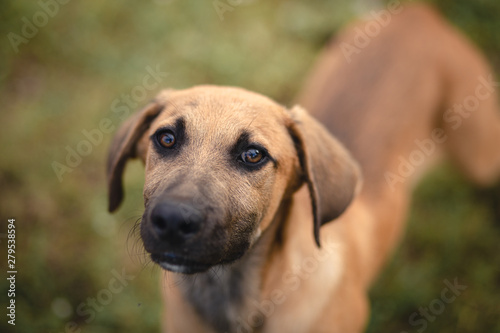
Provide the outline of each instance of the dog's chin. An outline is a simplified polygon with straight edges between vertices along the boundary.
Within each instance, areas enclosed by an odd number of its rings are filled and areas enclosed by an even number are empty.
[[[153,262],[154,262],[164,269],[172,272],[184,274],[192,274],[201,273],[207,271],[209,268],[214,266],[216,264],[209,264],[193,261],[174,254],[168,253],[153,253],[150,255]]]

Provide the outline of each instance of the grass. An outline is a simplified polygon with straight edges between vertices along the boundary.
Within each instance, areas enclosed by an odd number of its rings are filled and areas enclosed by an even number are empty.
[[[106,213],[105,157],[111,134],[103,134],[102,142],[92,145],[91,152],[59,179],[53,169],[53,161],[66,165],[67,149],[76,149],[86,137],[81,131],[97,129],[102,119],[109,118],[114,127],[121,122],[112,109],[112,102],[141,84],[149,66],[168,73],[160,86],[180,88],[206,83],[240,86],[263,93],[287,105],[291,104],[318,52],[332,34],[356,15],[358,9],[348,1],[250,1],[225,12],[222,21],[210,1],[153,0],[144,2],[126,0],[119,2],[70,2],[60,6],[56,14],[15,52],[6,37],[2,39],[0,71],[0,97],[3,102],[0,113],[2,152],[0,162],[0,233],[4,233],[7,218],[15,217],[17,225],[16,262],[18,270],[16,299],[17,311],[16,332],[71,332],[73,323],[82,332],[158,332],[161,308],[159,270],[146,263],[135,234],[129,234],[141,212],[142,165],[134,163],[128,167],[126,177],[126,202],[115,216]],[[492,198],[468,185],[448,167],[442,167],[428,177],[417,189],[405,240],[371,292],[373,309],[369,332],[413,332],[422,326],[409,325],[409,315],[440,297],[445,281],[456,278],[468,288],[432,322],[428,323],[427,332],[500,332],[498,321],[499,309],[496,300],[500,299],[499,222],[485,198]],[[500,6],[496,0],[468,1],[434,0],[444,13],[484,51],[499,72],[500,64]],[[11,32],[22,34],[23,16],[30,21],[42,8],[35,2],[9,2],[2,4],[0,27],[3,37]],[[119,292],[107,299],[110,281],[123,269],[134,278]],[[101,308],[92,308],[92,298],[106,299],[107,304]],[[149,89],[136,103],[142,104],[158,92]],[[1,319],[0,332],[11,332],[13,328]],[[0,294],[6,296],[7,280],[1,279]],[[0,237],[2,253],[6,252],[6,240]]]

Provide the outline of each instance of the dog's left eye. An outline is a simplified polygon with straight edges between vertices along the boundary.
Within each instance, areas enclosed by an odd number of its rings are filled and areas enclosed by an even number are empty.
[[[250,148],[242,153],[241,156],[242,161],[248,164],[256,164],[262,161],[264,157],[264,153],[260,150],[256,148]]]

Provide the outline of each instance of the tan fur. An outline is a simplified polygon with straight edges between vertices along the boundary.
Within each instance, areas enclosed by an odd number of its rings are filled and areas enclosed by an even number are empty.
[[[170,90],[162,92],[155,101],[123,126],[115,138],[111,148],[108,172],[110,183],[110,210],[116,209],[122,199],[121,176],[127,158],[140,157],[146,164],[146,181],[144,192],[146,211],[142,223],[145,229],[150,224],[148,210],[164,196],[197,196],[201,191],[201,201],[210,203],[215,219],[206,228],[218,228],[218,232],[201,239],[196,254],[210,262],[217,259],[204,254],[213,252],[223,255],[234,247],[233,240],[246,237],[250,245],[241,258],[222,264],[214,264],[214,268],[193,277],[167,271],[162,282],[165,300],[164,330],[170,333],[215,332],[330,332],[362,332],[369,315],[367,289],[401,236],[410,197],[411,186],[435,158],[447,152],[472,179],[485,184],[496,179],[500,170],[500,123],[495,92],[491,91],[488,98],[456,128],[442,117],[447,109],[475,94],[479,76],[488,77],[491,72],[478,52],[431,10],[422,6],[410,6],[401,13],[393,16],[390,24],[347,64],[339,46],[342,42],[352,42],[353,29],[346,30],[324,51],[299,100],[301,106],[289,110],[260,95],[235,88],[204,86],[178,91]],[[247,131],[252,138],[265,146],[276,161],[275,167],[269,163],[257,171],[243,172],[229,162],[227,153],[243,131]],[[406,157],[416,149],[414,140],[428,139],[435,128],[442,128],[448,138],[405,180],[389,187],[385,174],[397,173],[401,156]],[[181,116],[185,122],[188,144],[175,158],[164,158],[153,146],[154,135],[159,128],[172,125]],[[358,166],[344,148],[330,133],[338,137],[360,163],[365,185],[361,189]],[[229,216],[251,216],[246,226],[238,220],[224,221]],[[251,228],[243,236],[242,228]],[[309,115],[306,108],[319,122]]]
[[[289,110],[262,96],[236,88],[202,86],[180,91],[169,90],[161,93],[154,101],[125,124],[115,137],[112,143],[108,166],[110,193],[110,210],[114,210],[122,199],[121,178],[125,163],[130,158],[139,157],[145,164],[146,173],[144,190],[145,210],[141,225],[141,233],[146,250],[153,254],[171,253],[154,233],[153,210],[165,202],[188,199],[190,209],[200,209],[206,218],[197,241],[177,248],[176,252],[212,267],[208,272],[198,274],[190,283],[175,283],[191,279],[174,274],[170,279],[173,287],[168,289],[166,302],[200,315],[200,320],[215,330],[238,331],[249,316],[267,322],[267,318],[258,312],[263,284],[267,283],[264,272],[272,270],[269,258],[273,251],[282,251],[279,243],[286,242],[284,230],[289,230],[286,223],[289,218],[293,193],[301,187],[307,187],[305,200],[309,202],[306,218],[307,233],[313,241],[306,247],[319,254],[319,227],[337,217],[348,207],[359,187],[359,169],[348,153],[328,131],[299,107]],[[273,161],[254,171],[246,171],[234,161],[230,153],[242,135],[264,147]],[[157,132],[176,125],[182,119],[182,132],[186,139],[177,150],[158,150],[155,144]],[[184,325],[189,325],[187,331],[196,331],[199,320],[186,322],[183,317],[168,313],[166,326],[181,332]],[[340,281],[341,274],[333,272],[331,276]],[[184,267],[173,268],[182,272]],[[329,254],[338,258],[337,252]],[[323,245],[330,248],[328,242]]]
[[[368,205],[374,222],[370,229],[372,244],[366,251],[371,253],[370,264],[363,268],[363,276],[369,276],[368,281],[374,276],[400,237],[412,187],[427,168],[443,156],[451,158],[468,178],[480,184],[490,184],[497,179],[500,168],[500,154],[496,148],[500,142],[500,118],[496,88],[498,82],[485,88],[480,78],[493,78],[493,72],[483,57],[468,41],[426,5],[407,5],[401,13],[393,15],[391,23],[372,39],[370,45],[352,57],[352,62],[348,64],[340,49],[341,42],[353,43],[354,30],[350,29],[340,34],[322,54],[298,101],[338,137],[361,164],[365,185],[359,199]],[[432,138],[432,131],[442,129],[447,138],[443,143],[435,143],[436,151],[426,158],[404,182],[398,182],[391,188],[384,177],[388,173],[397,174],[401,158],[408,159],[411,153],[420,150],[415,142]],[[453,111],[455,105],[463,104],[469,96],[475,96],[479,85],[481,93],[489,92],[488,98],[481,100],[477,109],[466,118]],[[457,127],[458,121],[447,120],[446,113],[462,120]],[[363,29],[365,24],[356,25]]]

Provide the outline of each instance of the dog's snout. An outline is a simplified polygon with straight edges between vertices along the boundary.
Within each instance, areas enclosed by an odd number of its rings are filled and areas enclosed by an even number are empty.
[[[199,210],[182,202],[162,202],[155,206],[151,213],[150,220],[151,231],[158,239],[175,244],[183,243],[188,239],[197,234],[200,229],[203,217]]]

